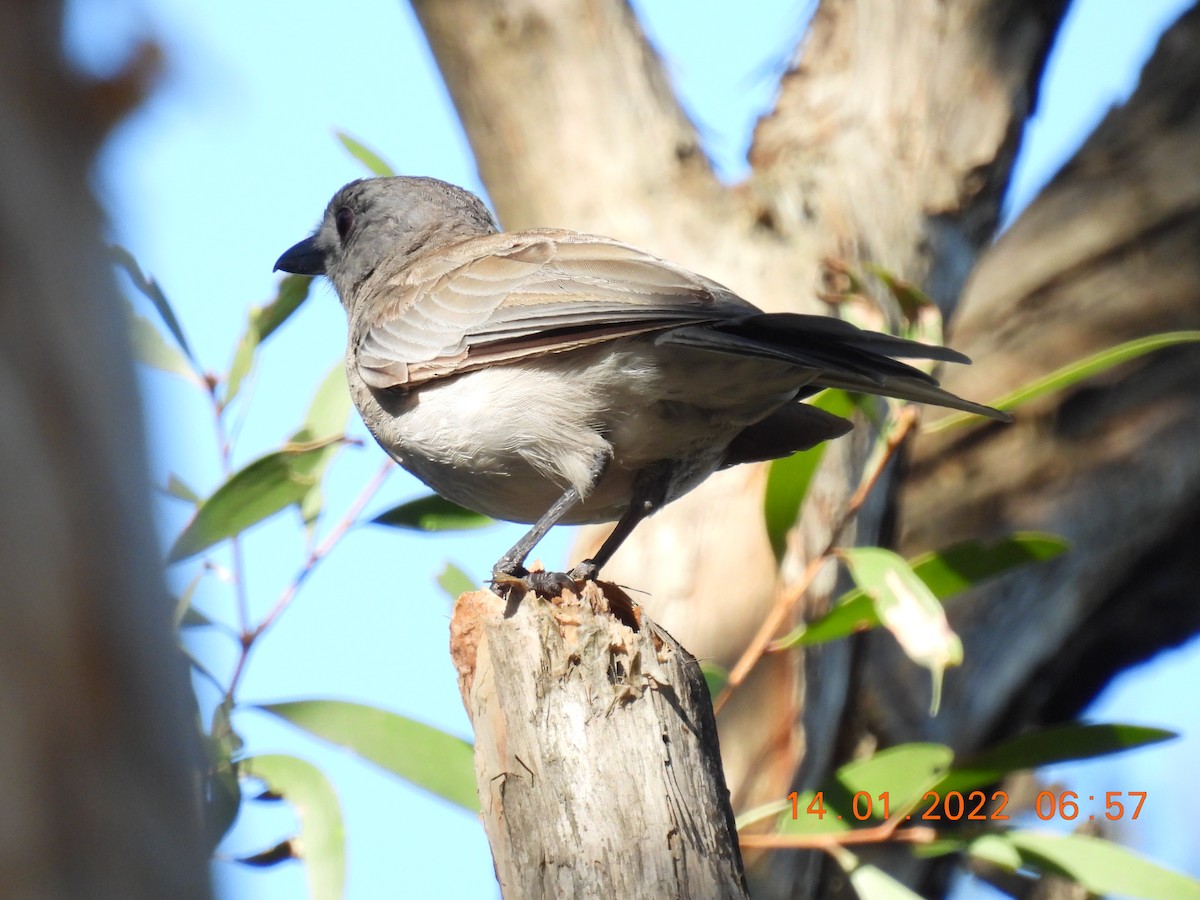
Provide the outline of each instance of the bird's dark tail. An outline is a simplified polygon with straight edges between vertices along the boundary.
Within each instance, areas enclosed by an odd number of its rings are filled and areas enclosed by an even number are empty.
[[[862,330],[847,322],[829,317],[786,313],[763,313],[709,324],[684,326],[661,333],[656,339],[659,344],[673,344],[724,353],[783,361],[818,373],[811,383],[814,387],[835,388],[920,402],[978,414],[1003,421],[1011,421],[1008,413],[963,399],[939,387],[935,378],[897,359],[902,358],[969,363],[969,358],[953,349]]]

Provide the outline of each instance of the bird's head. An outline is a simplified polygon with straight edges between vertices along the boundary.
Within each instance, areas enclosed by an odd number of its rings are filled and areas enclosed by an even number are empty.
[[[404,267],[413,257],[448,242],[500,230],[483,201],[469,191],[433,178],[396,176],[355,180],[341,188],[332,198],[316,231],[283,253],[274,266],[275,270],[297,274],[328,277],[348,309],[358,287],[379,270],[385,276]]]

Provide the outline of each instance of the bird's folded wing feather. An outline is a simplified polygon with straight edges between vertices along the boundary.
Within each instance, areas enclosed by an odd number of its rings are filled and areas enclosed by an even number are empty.
[[[735,317],[707,325],[685,325],[665,331],[655,339],[658,344],[685,346],[719,353],[776,360],[813,371],[812,385],[904,399],[952,408],[1002,420],[1011,418],[1005,413],[961,398],[939,387],[934,376],[890,357],[917,358],[968,363],[970,359],[951,349],[861,330],[849,323],[831,318],[782,313]]]
[[[502,364],[679,325],[711,322],[760,312],[720,285],[629,246],[609,239],[570,232],[543,230],[475,237],[429,254],[406,267],[401,273],[368,289],[385,293],[389,299],[363,327],[357,345],[357,364],[366,384],[375,388],[406,387],[490,365]]]

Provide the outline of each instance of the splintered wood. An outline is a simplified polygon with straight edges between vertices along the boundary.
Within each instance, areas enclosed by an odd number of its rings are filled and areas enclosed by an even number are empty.
[[[652,897],[670,896],[741,897],[747,896],[707,689],[695,659],[650,620],[616,586],[588,583],[579,597],[567,592],[549,602],[532,594],[506,601],[484,590],[459,597],[451,624],[451,649],[464,702],[476,731],[475,759],[482,813],[502,891],[505,897],[595,896]]]

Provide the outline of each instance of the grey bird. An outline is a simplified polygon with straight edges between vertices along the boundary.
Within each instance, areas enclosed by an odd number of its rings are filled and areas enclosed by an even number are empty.
[[[615,239],[555,228],[502,233],[482,200],[462,188],[428,177],[388,177],[353,181],[334,194],[315,233],[283,253],[274,269],[330,278],[348,315],[346,367],[351,396],[371,433],[387,453],[438,493],[463,507],[503,520],[534,525],[493,567],[493,583],[522,582],[545,593],[595,575],[639,522],[724,467],[786,456],[848,432],[851,423],[800,401],[826,387],[940,405],[1005,420],[1006,414],[942,391],[935,379],[895,358],[970,362],[956,351],[862,330],[835,317],[764,312],[720,284]],[[555,523],[602,523],[619,523],[594,557],[578,564],[569,575],[526,572],[524,560]]]

